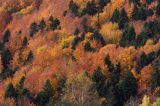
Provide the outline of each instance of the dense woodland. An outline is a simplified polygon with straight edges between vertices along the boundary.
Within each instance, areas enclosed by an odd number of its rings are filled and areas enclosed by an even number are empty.
[[[160,0],[0,0],[0,83],[0,106],[160,106]]]

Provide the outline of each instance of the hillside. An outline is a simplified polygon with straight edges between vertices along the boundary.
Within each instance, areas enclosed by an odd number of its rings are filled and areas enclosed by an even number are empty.
[[[0,0],[0,85],[0,106],[77,106],[156,106],[160,106],[160,23],[160,0],[4,0],[6,1]]]

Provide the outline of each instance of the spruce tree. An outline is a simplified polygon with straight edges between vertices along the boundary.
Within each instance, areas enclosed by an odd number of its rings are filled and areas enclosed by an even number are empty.
[[[160,16],[160,4],[159,2],[156,8],[156,15],[159,16]]]
[[[12,83],[10,83],[7,87],[5,93],[5,98],[16,98],[17,96],[16,90],[15,89]]]
[[[118,10],[116,9],[115,9],[110,20],[112,21],[110,22],[114,22],[118,23],[120,16],[120,14]]]
[[[156,59],[152,65],[152,68],[153,70],[151,74],[150,80],[149,83],[150,81],[150,85],[152,92],[156,87],[160,86],[160,77],[159,66],[158,68],[159,64],[159,61],[157,60]]]
[[[3,37],[3,43],[5,43],[9,41],[9,38],[11,34],[9,29],[8,29],[4,32]]]

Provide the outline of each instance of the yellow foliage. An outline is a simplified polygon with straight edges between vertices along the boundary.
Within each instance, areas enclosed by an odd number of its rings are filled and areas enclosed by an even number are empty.
[[[148,39],[145,45],[152,45],[153,44],[153,40],[152,39]]]
[[[107,43],[117,44],[119,42],[122,32],[123,31],[119,30],[119,27],[117,23],[113,23],[109,22],[111,23],[107,23],[103,25],[100,31],[100,32],[102,35],[104,39]]]
[[[142,104],[139,105],[141,106],[152,106],[151,102],[150,104],[150,100],[149,96],[146,95],[143,97]]]
[[[34,9],[33,5],[29,6],[28,6],[25,8],[16,13],[18,15],[24,15],[29,13]]]
[[[62,48],[68,48],[71,44],[73,40],[75,37],[73,35],[67,38],[63,38],[61,41],[60,46]]]
[[[36,53],[39,54],[42,52],[43,52],[47,49],[47,45],[44,45],[42,46],[38,48],[37,47]]]

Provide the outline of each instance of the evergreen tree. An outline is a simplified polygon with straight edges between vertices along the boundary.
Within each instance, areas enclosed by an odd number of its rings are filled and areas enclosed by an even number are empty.
[[[118,93],[117,92],[117,88],[116,90],[115,86],[110,86],[108,91],[107,98],[107,102],[106,106],[122,106],[120,102],[119,101]]]
[[[118,18],[120,18],[118,22],[118,24],[120,28],[124,28],[125,25],[128,21],[128,17],[126,12],[124,8],[121,10],[120,17]]]
[[[74,35],[78,35],[80,32],[78,28],[76,28],[74,34]]]
[[[60,22],[57,18],[53,18],[52,15],[49,19],[51,24],[50,25],[51,29],[53,30],[57,29],[60,24]]]
[[[7,87],[5,93],[5,98],[16,98],[17,96],[16,90],[15,89],[12,83],[10,83]]]
[[[94,72],[92,78],[94,82],[99,83],[100,81],[104,81],[105,77],[101,71],[101,69],[102,68],[98,67],[97,68]]]
[[[146,0],[147,4],[151,4],[154,0]]]
[[[158,68],[159,64],[159,61],[157,60],[156,59],[152,65],[152,68],[153,70],[151,74],[150,80],[149,83],[150,81],[150,85],[152,92],[156,87],[160,86],[160,77],[159,66]]]
[[[71,0],[69,4],[69,8],[73,14],[77,15],[79,7],[78,6],[73,0]]]
[[[120,92],[121,92],[123,100],[125,101],[129,99],[131,96],[135,96],[137,92],[137,84],[136,79],[130,71],[128,71],[124,76],[124,78],[120,81],[118,85],[119,91]]]
[[[118,10],[116,9],[115,9],[110,20],[112,21],[110,22],[114,22],[118,23],[119,22],[120,14]]]
[[[94,0],[87,2],[87,4],[85,10],[88,15],[92,15],[92,16],[96,14],[97,13],[97,9],[96,4]]]
[[[129,46],[134,44],[136,38],[136,34],[134,28],[129,26],[130,25],[126,25],[123,32],[122,36],[120,40],[120,46],[125,47],[125,46]]]
[[[30,26],[30,36],[33,37],[35,33],[37,33],[39,29],[37,23],[33,22]]]
[[[156,15],[159,16],[160,16],[160,4],[159,2],[156,8]]]
[[[39,24],[39,27],[42,32],[45,28],[46,26],[45,20],[44,22],[44,19],[42,19]]]
[[[22,44],[22,48],[26,47],[28,44],[28,40],[26,36],[23,38]]]
[[[36,104],[38,104],[40,106],[44,106],[49,102],[50,98],[52,98],[54,95],[54,90],[50,82],[50,80],[47,80],[43,88],[43,91],[39,92],[35,100]]]
[[[84,46],[84,50],[87,51],[92,52],[94,49],[91,47],[90,42],[86,42]]]
[[[4,32],[3,37],[3,43],[4,43],[8,42],[11,34],[9,29],[8,29]]]
[[[26,59],[25,64],[27,64],[33,60],[33,54],[31,50],[28,54],[28,55]]]
[[[109,56],[106,56],[104,60],[104,62],[107,66],[108,64],[109,71],[112,72],[112,71],[114,68],[114,67],[111,61],[110,60]]]
[[[2,52],[1,56],[2,54],[2,63],[4,68],[8,67],[8,63],[9,64],[11,59],[12,59],[11,53],[10,53],[9,49],[7,49],[3,51]]]

